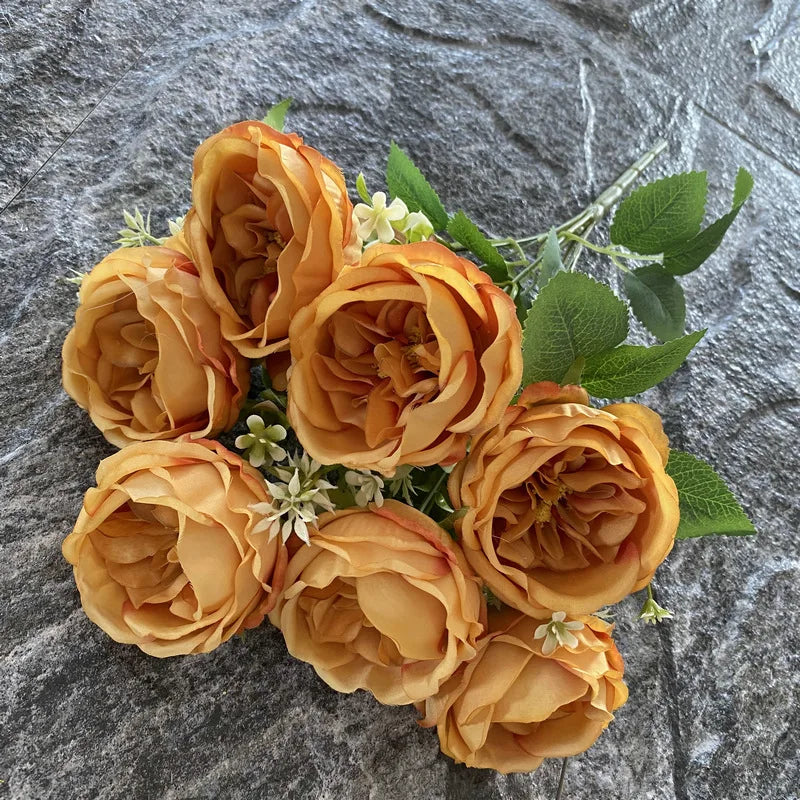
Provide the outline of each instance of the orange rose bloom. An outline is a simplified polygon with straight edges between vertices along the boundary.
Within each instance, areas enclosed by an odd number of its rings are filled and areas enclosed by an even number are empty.
[[[303,446],[317,461],[392,474],[398,465],[448,465],[463,457],[469,436],[497,423],[519,385],[521,374],[521,331],[513,301],[476,266],[437,243],[421,242],[412,244],[374,246],[365,251],[361,268],[345,271],[328,289],[296,316],[289,331],[293,364],[289,386],[289,416]]]
[[[146,442],[132,445],[103,460],[97,470],[97,488],[88,489],[76,527],[63,543],[63,554],[72,566],[86,615],[116,641],[138,645],[144,652],[158,657],[209,652],[241,630],[260,624],[281,589],[288,554],[278,538],[269,541],[267,532],[253,533],[257,519],[249,506],[269,500],[263,479],[258,472],[215,441],[191,441],[185,438],[168,442]]]
[[[527,387],[516,406],[509,407],[499,425],[473,441],[469,454],[452,472],[447,489],[455,508],[468,508],[457,524],[467,559],[500,600],[532,616],[545,617],[553,610],[576,614],[590,613],[645,586],[671,549],[679,520],[677,488],[665,471],[669,448],[658,415],[640,404],[617,404],[600,409],[590,408],[585,390],[542,383]]]
[[[345,265],[358,263],[361,247],[352,218],[353,211],[340,170],[296,135],[279,132],[260,122],[246,121],[234,125],[207,139],[195,153],[192,186],[193,207],[183,225],[187,242],[197,263],[206,295],[221,316],[223,334],[244,355],[255,359],[288,349],[288,324],[296,311],[306,305],[334,280]]]
[[[181,252],[161,247],[122,248],[108,255],[83,279],[74,327],[67,336],[63,349],[63,385],[69,395],[89,413],[93,422],[110,442],[120,448],[134,441],[173,438],[190,431],[195,437],[214,436],[234,425],[249,386],[249,363],[221,336],[219,319],[203,297],[195,267]]]
[[[484,631],[485,603],[477,581],[469,570],[459,548],[436,523],[419,511],[393,500],[387,500],[382,507],[352,508],[322,515],[317,530],[311,531],[310,546],[301,546],[289,561],[284,590],[269,619],[282,630],[290,654],[311,664],[321,678],[333,688],[344,693],[367,688],[380,702],[393,705],[411,703],[433,695],[461,664],[475,655],[477,638]]]
[[[517,612],[506,610],[500,614],[490,614],[490,634],[479,642],[479,653],[449,680],[437,695],[418,707],[425,715],[420,725],[437,728],[442,752],[469,767],[490,768],[502,773],[533,771],[547,758],[572,756],[589,748],[613,719],[613,712],[627,701],[628,691],[622,680],[624,668],[622,659],[610,635],[613,626],[596,617],[580,617],[581,629],[572,631],[574,645],[560,645],[547,655],[543,654],[543,638],[534,638],[540,622]]]

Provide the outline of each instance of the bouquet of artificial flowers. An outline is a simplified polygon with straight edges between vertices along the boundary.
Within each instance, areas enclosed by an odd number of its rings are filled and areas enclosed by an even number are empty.
[[[418,706],[422,725],[436,728],[443,753],[467,765],[507,772],[535,770],[546,757],[567,757],[589,748],[627,698],[621,658],[602,610],[634,592],[648,590],[640,618],[654,623],[672,615],[655,602],[650,583],[677,538],[754,530],[712,467],[688,454],[671,450],[657,413],[636,402],[596,403],[629,398],[660,382],[679,367],[704,332],[684,333],[685,300],[677,277],[696,268],[715,250],[752,188],[749,172],[739,170],[731,212],[702,229],[706,189],[705,173],[675,175],[637,189],[618,207],[606,246],[586,237],[665,146],[658,144],[577,217],[532,237],[488,239],[462,211],[450,215],[425,177],[397,145],[390,147],[386,193],[369,194],[363,174],[355,183],[361,202],[353,207],[339,168],[294,134],[283,133],[286,101],[273,108],[265,120],[234,124],[201,144],[194,158],[191,210],[161,239],[140,212],[126,213],[117,249],[77,281],[80,303],[63,351],[63,385],[119,452],[103,460],[64,548],[88,617],[115,639],[158,657],[205,653],[267,618],[282,632],[288,649],[337,691],[369,690],[382,704]],[[585,247],[606,255],[623,273],[628,303],[575,267]],[[662,344],[628,345],[629,309]],[[233,429],[227,447],[215,438]]]

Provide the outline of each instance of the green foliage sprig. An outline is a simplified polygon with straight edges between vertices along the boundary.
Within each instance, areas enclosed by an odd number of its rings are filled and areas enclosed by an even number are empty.
[[[686,302],[678,277],[697,269],[715,251],[753,189],[753,178],[745,168],[738,169],[731,210],[702,230],[708,189],[706,172],[694,171],[668,176],[639,187],[620,203],[609,230],[610,246],[594,245],[586,237],[667,145],[661,141],[620,176],[598,199],[574,218],[543,233],[520,238],[488,238],[462,210],[449,216],[438,194],[413,161],[396,143],[391,144],[386,173],[388,190],[411,209],[424,212],[433,225],[439,241],[454,250],[470,252],[495,283],[514,297],[523,327],[523,385],[542,380],[580,384],[594,397],[613,399],[633,396],[655,386],[676,371],[703,337],[705,329],[685,334]],[[673,450],[668,467],[680,493],[681,521],[678,539],[718,533],[733,534],[754,533],[754,528],[731,493],[710,466],[690,455]],[[573,270],[584,247],[605,255],[622,271],[627,304],[607,286]],[[629,332],[629,310],[660,343],[649,346],[624,344]]]

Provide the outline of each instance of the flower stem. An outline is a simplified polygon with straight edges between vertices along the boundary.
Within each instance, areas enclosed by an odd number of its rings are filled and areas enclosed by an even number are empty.
[[[661,139],[656,142],[654,146],[623,172],[595,201],[589,208],[593,210],[595,221],[601,220],[622,196],[638,179],[647,167],[662,153],[666,150],[668,145],[665,140]]]
[[[667,148],[667,142],[659,139],[651,148],[632,164],[585,209],[556,228],[556,232],[560,240],[569,239],[570,243],[565,250],[563,261],[566,269],[572,271],[584,247],[589,246],[586,239],[597,223],[601,221],[642,174],[647,167]],[[506,237],[490,240],[494,247],[508,247],[513,245],[516,249],[524,245],[541,243],[547,238],[547,231],[515,239]],[[526,265],[524,269],[511,280],[516,284],[538,265],[538,258]],[[612,258],[623,254],[615,251],[609,254]],[[656,260],[651,258],[636,256],[640,260]]]
[[[562,762],[559,780],[555,800],[561,800],[565,782],[566,773],[568,758],[564,758]]]
[[[656,262],[661,260],[661,255],[643,255],[636,253],[627,252],[613,246],[609,247],[597,245],[590,242],[583,237],[571,232],[565,232],[562,238],[579,243],[582,246],[595,252],[613,257],[634,260]]]
[[[427,513],[428,510],[433,503],[443,484],[447,477],[447,472],[442,471],[434,485],[425,498],[419,509],[423,513]]]

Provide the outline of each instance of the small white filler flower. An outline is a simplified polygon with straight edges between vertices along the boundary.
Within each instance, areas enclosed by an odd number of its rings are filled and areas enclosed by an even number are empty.
[[[280,425],[266,425],[262,417],[257,414],[251,414],[246,421],[250,433],[238,436],[235,441],[235,446],[243,451],[243,455],[253,467],[269,466],[275,462],[283,461],[287,456],[286,450],[277,443],[286,439],[287,433],[286,429]]]
[[[407,242],[416,242],[428,239],[433,234],[434,229],[432,224],[426,215],[421,212],[410,212],[403,222],[401,230],[404,235]]]
[[[671,610],[661,607],[651,595],[645,602],[638,616],[639,619],[649,624],[655,624],[659,623],[665,619],[670,619],[674,616]]]
[[[384,481],[380,476],[367,470],[361,470],[357,471],[349,470],[345,474],[345,480],[352,492],[357,505],[360,507],[365,507],[373,501],[378,508],[383,507],[384,499],[381,491],[384,487]]]
[[[416,493],[411,473],[414,467],[407,465],[402,465],[397,468],[393,477],[389,479],[388,488],[389,494],[393,497],[402,496],[405,502],[409,505],[413,505],[412,498]]]
[[[354,213],[359,222],[358,234],[365,243],[374,238],[383,243],[388,243],[394,240],[396,235],[392,223],[405,219],[409,213],[406,204],[397,197],[387,206],[386,202],[387,198],[385,192],[377,192],[372,195],[371,204],[360,203],[355,206]]]
[[[272,501],[250,505],[251,511],[264,516],[253,528],[254,533],[267,530],[271,539],[281,534],[284,544],[293,533],[309,545],[308,525],[315,525],[320,512],[334,510],[334,506],[327,493],[336,486],[320,477],[323,466],[308,457],[307,453],[288,458],[289,468],[275,467],[274,472],[281,482],[266,481],[266,485]]]
[[[542,654],[546,656],[554,652],[556,648],[560,646],[574,648],[580,643],[571,631],[581,630],[584,626],[583,622],[575,621],[565,622],[566,613],[562,611],[552,613],[551,622],[540,625],[534,633],[534,639],[545,639],[542,649]]]

